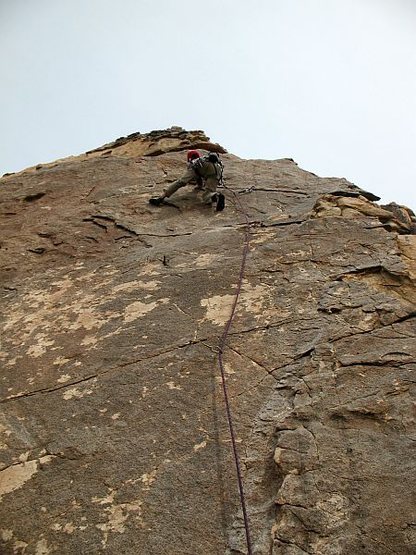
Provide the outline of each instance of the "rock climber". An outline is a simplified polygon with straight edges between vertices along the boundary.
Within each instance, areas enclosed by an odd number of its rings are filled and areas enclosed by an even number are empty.
[[[197,183],[196,190],[202,190],[202,201],[204,204],[211,205],[215,203],[216,211],[222,211],[225,206],[225,198],[223,194],[217,191],[217,187],[222,183],[222,177],[223,169],[221,161],[216,153],[210,153],[205,156],[201,156],[200,152],[196,150],[190,150],[187,154],[187,159],[188,163],[187,170],[183,176],[169,185],[161,196],[148,199],[149,203],[156,206],[160,206],[163,202],[179,189],[193,182]]]

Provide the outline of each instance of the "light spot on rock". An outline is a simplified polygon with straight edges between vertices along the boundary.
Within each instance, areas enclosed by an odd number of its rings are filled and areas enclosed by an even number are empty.
[[[204,319],[210,321],[214,324],[220,326],[224,326],[228,320],[230,316],[232,306],[234,299],[234,295],[224,295],[222,296],[218,295],[207,299],[202,299],[200,303],[202,307],[206,308],[206,314]]]
[[[52,530],[57,531],[58,531],[62,530],[62,524],[58,523],[54,523],[51,527]]]
[[[71,379],[71,376],[68,374],[62,374],[57,380],[58,383],[65,383]]]
[[[62,365],[68,363],[66,362],[70,362],[70,359],[68,359],[62,356],[58,356],[53,363],[53,365]]]
[[[18,540],[19,541],[14,542],[13,547],[13,553],[25,553],[26,549],[27,549],[28,545],[26,542]]]
[[[130,503],[125,503],[108,507],[104,510],[108,513],[108,522],[97,524],[95,527],[104,532],[104,539],[101,541],[104,548],[106,547],[108,540],[109,532],[125,533],[125,524],[131,512],[138,512],[138,518],[141,518],[141,508],[142,502],[140,501]]]
[[[17,362],[18,359],[22,357],[13,357],[15,358],[11,359],[7,362],[6,361],[6,366],[15,366]]]
[[[278,313],[280,317],[286,317],[290,315],[290,312],[274,307],[274,303],[270,302],[272,298],[272,294],[273,288],[266,285],[259,285],[253,286],[245,281],[239,301],[245,310],[257,318],[266,318]],[[271,304],[274,308],[268,308]]]
[[[44,346],[40,345],[31,345],[26,352],[27,355],[31,357],[36,358],[40,357],[46,352],[46,348]]]
[[[327,526],[334,529],[338,527],[341,524],[347,521],[348,514],[349,502],[347,498],[337,493],[335,493],[330,495],[324,499],[320,500],[316,503],[316,507],[322,511],[326,516],[328,521]]]
[[[150,290],[148,291],[153,291],[158,290],[161,282],[153,280],[148,282],[139,281],[138,284],[141,289]]]
[[[9,430],[0,422],[0,433],[6,435],[4,436],[8,437],[10,436],[12,432]],[[2,440],[0,438],[0,450],[4,450],[8,449],[8,445]],[[1,463],[0,466],[1,468]]]
[[[225,363],[224,366],[225,373],[229,375],[231,374],[235,374],[236,373],[235,370],[234,371],[229,363]]]
[[[170,299],[160,299],[149,303],[145,303],[138,301],[133,302],[125,308],[124,319],[125,323],[129,323],[135,320],[144,316],[148,313],[152,311],[160,304],[166,304]]]
[[[13,531],[8,529],[2,529],[1,532],[1,536],[2,540],[6,542],[11,540],[13,536]]]
[[[76,387],[75,387],[68,389],[63,395],[64,400],[69,400],[75,398],[82,398],[86,395],[90,395],[94,392],[90,389],[82,390],[80,390]]]
[[[155,280],[146,282],[144,281],[134,281],[118,285],[113,288],[113,293],[124,292],[130,292],[135,291],[138,289],[142,289],[152,291],[159,289],[160,282]]]
[[[214,262],[220,258],[221,258],[220,255],[216,254],[207,253],[199,256],[195,259],[194,264],[197,268],[207,268],[211,267]]]
[[[116,286],[112,288],[113,293],[124,292],[131,292],[136,290],[138,286],[138,282],[136,281],[132,281],[130,282],[124,283]]]
[[[112,504],[114,500],[114,498],[116,494],[115,490],[111,489],[109,489],[109,493],[107,496],[100,498],[95,496],[92,500],[93,503],[97,503],[101,505],[106,504]]]
[[[95,345],[98,343],[98,339],[94,336],[87,336],[82,340],[81,345],[86,346]]]
[[[171,382],[167,382],[166,385],[168,385],[169,389],[171,390],[175,389],[178,390],[182,390],[182,387],[178,385],[175,385],[173,381],[169,381]]]
[[[28,459],[30,454],[30,451],[26,451],[26,452],[19,455],[19,461],[23,463],[27,462]]]
[[[200,443],[195,445],[194,445],[193,449],[195,453],[196,452],[201,449],[205,448],[207,444],[207,443],[205,440]]]
[[[111,418],[112,420],[116,420],[119,419],[120,415],[120,413],[116,413],[112,415]]]
[[[160,264],[155,262],[150,262],[150,263],[143,265],[140,270],[140,275],[146,275],[151,276],[160,274],[159,269]]]
[[[143,484],[148,487],[154,483],[156,481],[157,469],[154,469],[154,470],[148,473],[143,474],[140,479]]]
[[[261,245],[261,244],[270,242],[270,241],[275,239],[275,233],[274,231],[266,230],[255,230],[257,231],[256,236],[251,239],[250,242],[251,245]],[[277,220],[278,221],[285,218],[280,215],[276,218]]]
[[[64,532],[68,534],[72,534],[75,530],[75,528],[72,522],[68,522],[70,523],[66,523],[63,528],[63,532]]]
[[[35,550],[35,555],[49,555],[51,552],[51,550],[47,543],[47,540],[44,538],[37,542]]]
[[[128,323],[133,321],[141,317],[155,309],[158,304],[157,301],[150,303],[144,303],[137,301],[126,307],[125,315],[124,320]]]
[[[70,325],[69,324],[69,329],[73,330],[77,330],[83,328],[88,330],[95,329],[99,329],[105,324],[106,320],[101,318],[94,314],[93,310],[85,309],[81,309],[76,321]]]
[[[38,472],[38,462],[42,465],[48,463],[52,460],[52,456],[46,456],[36,460],[22,463],[22,464],[13,465],[3,470],[0,474],[0,501],[2,500],[3,496],[20,488]]]

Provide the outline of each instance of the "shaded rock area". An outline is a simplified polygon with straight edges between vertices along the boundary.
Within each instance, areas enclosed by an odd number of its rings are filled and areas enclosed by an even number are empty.
[[[244,530],[217,362],[217,345],[231,310],[241,265],[245,222],[237,196],[250,221],[250,250],[236,317],[223,355],[242,468],[254,551],[257,555],[412,554],[416,552],[415,476],[416,242],[414,213],[402,206],[376,204],[377,197],[340,178],[321,178],[299,168],[293,160],[243,160],[210,141],[203,132],[174,128],[145,134],[134,134],[87,153],[4,177],[0,180],[1,224],[2,370],[0,384],[0,550],[1,554],[110,554],[177,555],[246,553]],[[166,207],[151,207],[147,200],[183,173],[187,148],[221,152],[224,165],[226,209],[218,214],[202,204],[192,187],[183,188]]]

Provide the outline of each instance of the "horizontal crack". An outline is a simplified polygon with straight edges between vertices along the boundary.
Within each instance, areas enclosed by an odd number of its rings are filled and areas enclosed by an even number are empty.
[[[397,281],[399,279],[408,279],[408,276],[401,272],[394,272],[388,269],[384,266],[379,264],[375,264],[373,265],[358,267],[350,270],[344,273],[339,274],[331,277],[334,281],[342,281],[343,278],[354,275],[360,275],[384,274],[392,278]]]
[[[166,238],[168,237],[172,237],[189,236],[193,234],[193,232],[183,232],[185,233],[161,234],[141,233],[137,233],[135,234],[139,236],[158,237]]]
[[[316,318],[310,317],[312,318],[300,318],[296,320],[294,319],[284,319],[280,321],[271,323],[264,326],[256,326],[248,329],[235,331],[229,333],[229,336],[234,336],[241,335],[255,331],[264,331],[281,327],[283,324],[287,325],[295,322],[299,323],[300,322],[316,322]],[[315,329],[321,329],[319,328],[312,328]]]
[[[46,452],[44,455],[36,457],[35,458],[17,462],[11,464],[1,469],[0,470],[0,474],[5,471],[11,468],[23,465],[25,465],[31,462],[39,461],[46,456],[47,457],[57,458],[59,456],[52,453],[50,453]]]
[[[376,333],[387,328],[392,328],[395,332],[394,325],[405,322],[412,319],[416,317],[416,311],[412,311],[411,313],[398,319],[393,322],[373,328],[373,329],[360,332],[342,335],[333,340],[334,343],[344,340],[347,338],[352,338],[358,336],[366,335],[370,334],[374,334],[375,337],[379,337]],[[405,335],[405,337],[409,337],[412,338],[412,336]]]
[[[306,196],[309,196],[309,193],[304,193],[306,192],[298,190],[294,190],[279,188],[281,189],[273,188],[258,188],[254,186],[244,189],[233,189],[234,192],[242,193],[261,192],[283,193],[290,194]]]
[[[339,361],[340,367],[345,368],[353,366],[366,367],[391,367],[395,368],[408,365],[413,363],[413,360],[409,361],[404,361],[392,360],[382,361],[378,360],[370,361],[358,361],[360,360],[352,362],[344,363],[341,361]],[[407,355],[410,356],[412,355]]]
[[[301,220],[286,220],[278,222],[272,223],[266,223],[262,222],[260,223],[260,227],[266,227],[264,228],[275,227],[285,226],[294,225],[299,225],[305,222],[307,220],[305,219]]]

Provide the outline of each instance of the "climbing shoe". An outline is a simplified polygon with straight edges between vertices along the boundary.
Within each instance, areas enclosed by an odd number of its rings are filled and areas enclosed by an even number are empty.
[[[216,211],[220,211],[224,210],[225,204],[225,198],[223,194],[222,193],[218,193],[217,195],[216,193]]]
[[[164,202],[164,198],[162,197],[153,197],[155,198],[150,198],[148,202],[153,205],[158,206],[159,206]]]

